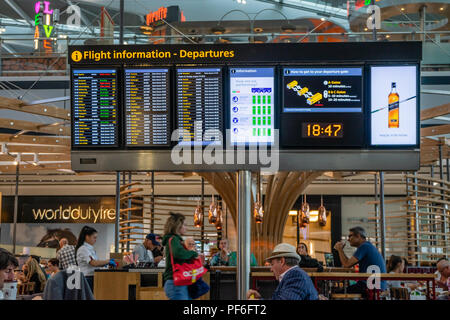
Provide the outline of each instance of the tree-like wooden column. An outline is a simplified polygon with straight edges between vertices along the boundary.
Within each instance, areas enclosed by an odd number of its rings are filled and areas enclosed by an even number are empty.
[[[279,172],[274,175],[269,176],[265,193],[264,206],[264,217],[262,225],[256,225],[252,218],[252,233],[251,250],[255,255],[259,263],[262,264],[264,260],[270,253],[274,246],[282,242],[284,228],[288,216],[288,212],[292,207],[298,198],[312,181],[323,173],[315,171],[312,172],[295,171],[291,172]],[[222,197],[225,202],[235,224],[237,223],[237,196],[236,174],[223,172],[207,173],[202,172],[197,175],[204,177],[216,190]]]

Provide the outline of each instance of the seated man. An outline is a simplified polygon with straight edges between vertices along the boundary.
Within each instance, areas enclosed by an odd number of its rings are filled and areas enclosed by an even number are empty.
[[[383,257],[381,256],[376,247],[366,240],[366,231],[361,227],[354,227],[349,230],[348,239],[352,247],[356,247],[357,249],[352,257],[348,258],[344,253],[345,241],[343,240],[336,243],[334,247],[338,252],[342,267],[349,268],[359,263],[359,273],[366,273],[369,267],[376,266],[378,267],[380,273],[386,273],[386,268]],[[367,285],[366,281],[359,281],[354,285],[347,287],[347,293],[359,293],[365,296],[366,294]],[[376,289],[386,290],[387,286],[386,281],[382,280],[381,283],[381,287]]]
[[[154,263],[153,262],[157,264],[161,259],[157,261],[154,259],[152,251],[154,249],[161,244],[157,242],[155,238],[155,234],[150,233],[145,238],[143,243],[141,244],[136,245],[133,251],[133,256],[137,255],[138,256],[136,260],[140,262],[150,263]]]
[[[300,258],[296,251],[295,247],[286,243],[281,243],[275,247],[270,257],[266,259],[270,262],[272,271],[277,280],[279,280],[279,284],[272,296],[272,300],[318,300],[318,294],[309,276],[298,266]],[[250,289],[247,293],[247,299],[261,299],[261,296],[258,291]]]

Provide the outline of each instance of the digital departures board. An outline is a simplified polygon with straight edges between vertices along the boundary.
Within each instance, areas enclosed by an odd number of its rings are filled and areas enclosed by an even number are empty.
[[[362,112],[362,67],[329,67],[319,68],[315,67],[307,68],[284,68],[283,73],[283,88],[284,92],[283,103],[283,112]]]
[[[125,69],[125,100],[126,134],[126,146],[133,147],[147,147],[168,146],[170,143],[170,103],[169,80],[169,69],[149,69]]]
[[[267,143],[269,144],[274,142],[274,99],[275,95],[274,90],[274,68],[231,68],[229,73],[230,81],[230,135],[232,145]]]
[[[222,135],[223,127],[222,76],[221,68],[178,68],[176,71],[176,94],[177,102],[176,106],[177,122],[178,129],[182,129],[179,140],[180,145],[196,145],[221,144],[220,139]]]
[[[73,118],[73,146],[78,147],[118,147],[118,105],[117,70],[113,69],[76,69],[72,71],[72,78],[73,84],[72,88]]]

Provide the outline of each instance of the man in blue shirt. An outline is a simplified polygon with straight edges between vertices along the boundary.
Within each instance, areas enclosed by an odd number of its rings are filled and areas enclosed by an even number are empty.
[[[360,273],[371,273],[375,270],[380,273],[386,273],[386,266],[383,258],[375,246],[366,240],[366,231],[361,227],[354,227],[349,230],[348,240],[351,246],[357,248],[352,257],[348,258],[344,253],[345,241],[343,240],[336,243],[334,247],[338,252],[342,266],[348,268],[353,266],[358,263]],[[359,281],[354,285],[347,287],[347,293],[361,293],[364,297],[366,294],[367,285],[366,281]],[[380,281],[380,288],[376,289],[386,290],[387,286],[385,281]]]
[[[279,283],[275,291],[272,296],[272,300],[318,300],[318,294],[309,276],[298,265],[301,257],[296,252],[296,247],[286,243],[281,243],[275,247],[270,257],[265,259],[271,263],[271,269]],[[247,299],[261,299],[261,296],[258,291],[251,289],[247,293]]]

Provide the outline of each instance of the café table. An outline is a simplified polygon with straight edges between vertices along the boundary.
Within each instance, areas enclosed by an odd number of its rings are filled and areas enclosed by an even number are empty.
[[[381,280],[391,281],[395,280],[414,281],[426,281],[427,294],[428,299],[436,300],[435,281],[435,274],[406,274],[384,273],[379,274]],[[375,273],[354,273],[332,272],[313,272],[308,274],[313,280],[316,289],[318,289],[318,281],[321,280],[336,281],[349,280],[353,280],[357,281],[362,280],[367,280]],[[374,298],[377,299],[379,298],[379,292],[374,290],[375,292]]]

